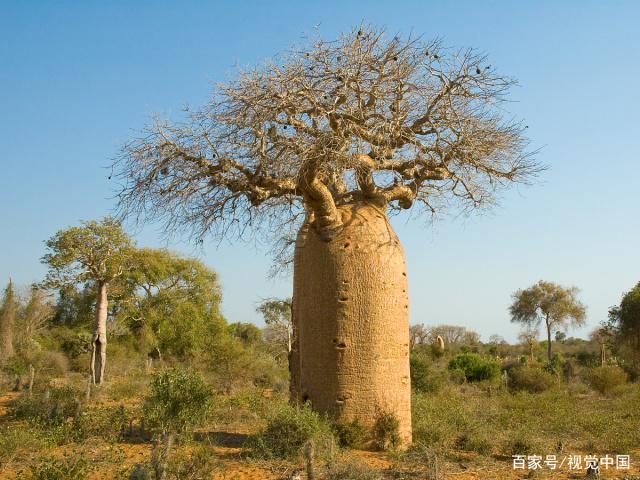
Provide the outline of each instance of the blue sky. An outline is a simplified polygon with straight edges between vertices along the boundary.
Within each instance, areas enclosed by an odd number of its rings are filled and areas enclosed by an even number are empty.
[[[483,50],[500,72],[517,78],[521,85],[512,91],[510,112],[526,121],[533,148],[541,148],[538,159],[550,167],[536,186],[515,188],[503,195],[501,205],[489,213],[465,218],[443,216],[434,223],[400,217],[393,220],[408,260],[412,323],[465,325],[487,337],[494,332],[514,340],[518,327],[510,324],[507,309],[512,291],[543,279],[579,287],[588,311],[589,326],[575,333],[584,335],[606,316],[607,309],[640,279],[639,153],[640,3],[629,1],[446,2],[410,1],[237,2],[94,1],[0,2],[0,284],[11,278],[22,285],[42,278],[43,241],[63,227],[110,214],[114,206],[108,166],[122,144],[154,114],[177,118],[184,103],[197,107],[207,99],[213,84],[233,77],[236,66],[256,65],[297,42],[317,25],[322,36],[329,39],[361,22],[386,27],[389,31],[442,37],[446,45]],[[261,321],[253,309],[260,298],[290,295],[290,278],[267,279],[270,260],[264,246],[210,242],[201,250],[186,242],[172,241],[169,248],[199,257],[220,273],[224,291],[223,311],[230,321]],[[140,245],[164,246],[158,225],[133,232]]]

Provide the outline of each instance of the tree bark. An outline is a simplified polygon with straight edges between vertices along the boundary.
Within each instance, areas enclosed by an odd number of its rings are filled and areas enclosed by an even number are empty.
[[[309,401],[315,410],[327,413],[338,420],[355,421],[370,427],[382,411],[394,413],[400,424],[399,432],[404,444],[411,443],[411,409],[410,404],[408,303],[406,269],[403,250],[388,221],[384,208],[370,203],[359,203],[339,207],[341,225],[333,238],[328,239],[312,224],[304,225],[298,235],[294,261],[293,315],[294,341],[292,352],[292,399],[299,402]]]
[[[92,381],[95,385],[103,383],[104,378],[104,372],[106,364],[106,358],[107,336],[106,327],[108,302],[107,295],[107,282],[98,282],[95,320],[93,328],[91,361],[90,368],[90,373]]]

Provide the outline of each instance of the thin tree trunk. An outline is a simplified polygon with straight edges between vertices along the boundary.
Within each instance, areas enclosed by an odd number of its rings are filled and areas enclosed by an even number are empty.
[[[167,476],[167,469],[170,451],[174,441],[174,435],[171,433],[163,433],[154,447],[152,454],[152,464],[156,480],[165,480]]]
[[[371,426],[382,411],[392,413],[399,421],[399,432],[404,444],[411,443],[411,402],[409,374],[409,335],[407,281],[403,250],[389,223],[383,207],[362,203],[338,207],[342,225],[331,240],[319,234],[313,224],[304,226],[298,237],[294,261],[294,332],[292,390],[299,402],[310,401],[314,409],[345,421],[357,420],[360,424]]]
[[[548,336],[547,352],[548,362],[550,366],[552,359],[551,338],[551,326],[549,322],[549,318],[547,314],[546,320],[547,338]]]
[[[32,364],[29,366],[30,374],[30,375],[28,387],[28,396],[32,396],[33,387],[35,374],[35,369]]]
[[[95,320],[93,329],[92,346],[92,351],[90,369],[91,377],[94,384],[101,384],[104,379],[104,372],[106,364],[106,358],[107,336],[106,327],[108,302],[107,295],[107,282],[99,282],[97,286],[97,296]]]

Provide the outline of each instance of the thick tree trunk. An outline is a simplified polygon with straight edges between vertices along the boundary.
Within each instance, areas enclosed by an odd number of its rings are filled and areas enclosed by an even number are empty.
[[[305,225],[298,235],[295,252],[293,306],[294,342],[292,354],[292,392],[294,401],[310,401],[314,409],[345,421],[357,420],[360,424],[371,426],[381,411],[394,413],[400,423],[400,435],[405,444],[411,443],[408,300],[406,270],[403,251],[382,207],[362,203],[339,207],[342,225],[333,239],[323,239],[312,225]]]
[[[101,384],[104,379],[104,372],[106,364],[106,358],[107,336],[106,327],[108,302],[107,297],[107,282],[99,282],[97,288],[97,295],[95,321],[93,326],[92,347],[90,370],[91,379],[94,384]]]

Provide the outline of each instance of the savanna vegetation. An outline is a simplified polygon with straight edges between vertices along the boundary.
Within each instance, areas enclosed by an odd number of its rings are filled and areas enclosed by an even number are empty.
[[[116,230],[120,240],[118,274],[109,279],[109,294],[100,382],[96,382],[95,353],[97,313],[102,308],[101,277],[74,273],[53,283],[51,271],[41,283],[20,289],[10,281],[3,290],[0,308],[1,369],[0,386],[0,474],[3,478],[72,479],[92,478],[167,479],[226,478],[234,472],[241,478],[294,478],[297,474],[329,479],[404,478],[443,478],[483,469],[502,469],[509,479],[512,455],[580,453],[634,454],[640,444],[640,361],[636,347],[638,285],[625,294],[604,323],[586,340],[565,335],[572,322],[545,322],[545,310],[528,307],[527,321],[522,322],[522,290],[515,291],[510,311],[514,322],[524,323],[520,343],[511,344],[495,334],[484,343],[476,332],[454,325],[413,325],[410,330],[413,443],[408,449],[401,448],[398,420],[392,412],[379,411],[372,426],[327,417],[304,405],[290,404],[289,369],[292,335],[290,299],[266,299],[255,304],[266,326],[231,322],[219,313],[222,290],[215,272],[200,261],[165,250],[139,248],[112,218],[70,228],[51,237],[58,242],[70,232],[94,235],[95,245],[107,245]],[[545,303],[547,310],[565,311],[566,298],[559,294],[560,307]],[[42,261],[54,269],[50,241]],[[80,261],[67,251],[64,265]],[[576,289],[569,289],[582,310]],[[554,346],[549,359],[549,338]]]

